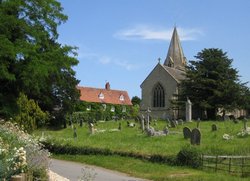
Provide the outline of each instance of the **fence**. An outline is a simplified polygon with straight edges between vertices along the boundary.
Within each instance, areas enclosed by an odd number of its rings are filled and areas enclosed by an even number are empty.
[[[243,177],[248,176],[250,176],[250,156],[216,156],[202,155],[202,165],[203,169],[208,168],[208,169],[212,169],[216,172],[218,171],[222,171],[227,172],[231,174],[240,175]]]

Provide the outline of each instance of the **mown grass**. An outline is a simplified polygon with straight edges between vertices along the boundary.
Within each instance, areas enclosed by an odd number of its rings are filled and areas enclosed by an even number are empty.
[[[134,128],[127,127],[126,121],[119,121],[118,122],[110,121],[104,123],[100,123],[96,126],[97,130],[107,130],[104,132],[91,135],[86,124],[82,127],[76,125],[77,135],[76,139],[73,138],[73,129],[70,127],[60,130],[40,130],[35,132],[35,134],[40,136],[42,131],[45,136],[51,137],[53,141],[62,144],[66,144],[74,146],[85,146],[95,148],[109,149],[113,151],[121,151],[132,152],[147,155],[157,154],[164,155],[176,155],[184,145],[190,144],[190,140],[184,139],[182,130],[185,125],[191,129],[197,127],[195,122],[180,125],[176,128],[170,128],[170,134],[162,137],[149,137],[139,129],[139,124]],[[250,136],[242,138],[238,137],[237,133],[241,131],[243,127],[243,122],[236,124],[231,121],[217,122],[208,121],[199,123],[202,136],[201,144],[198,148],[205,154],[220,155],[250,155]],[[167,124],[165,121],[158,121],[157,125],[153,125],[155,129],[162,130]],[[118,128],[119,122],[122,124],[122,130],[118,132],[108,132],[112,129]],[[226,133],[233,137],[234,139],[224,140],[222,136]],[[218,127],[218,131],[211,132],[211,125],[215,123]]]
[[[115,156],[89,155],[53,155],[54,158],[59,159],[67,160],[94,165],[102,167],[113,170],[116,170],[121,172],[126,173],[132,176],[151,180],[158,181],[167,181],[171,180],[180,181],[215,181],[213,180],[220,181],[236,181],[240,180],[245,181],[249,180],[249,178],[242,178],[234,176],[228,174],[218,173],[206,170],[198,170],[185,167],[169,166],[165,164],[153,163],[147,161],[126,157]]]

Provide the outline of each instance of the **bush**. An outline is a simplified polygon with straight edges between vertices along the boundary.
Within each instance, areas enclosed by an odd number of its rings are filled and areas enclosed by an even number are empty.
[[[178,165],[183,166],[190,166],[194,168],[196,168],[200,167],[202,163],[201,160],[201,152],[196,146],[188,145],[186,146],[184,146],[177,155],[177,160],[176,160]]]
[[[47,180],[47,176],[46,171],[49,165],[49,152],[41,148],[41,145],[29,135],[23,131],[19,129],[18,125],[10,122],[0,123],[0,180],[10,180],[11,176],[22,173],[26,173],[31,176],[36,180]]]

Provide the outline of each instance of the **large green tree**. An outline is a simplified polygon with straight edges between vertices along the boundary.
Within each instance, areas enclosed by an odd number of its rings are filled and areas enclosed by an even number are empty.
[[[65,45],[62,46],[58,41],[58,36],[57,27],[67,20],[67,16],[62,13],[63,9],[58,1],[54,0],[0,0],[0,83],[1,87],[0,92],[0,117],[12,116],[16,110],[15,103],[20,91],[30,98],[35,100],[44,111],[48,111],[53,116],[62,116],[66,112],[71,111],[73,103],[79,98],[75,87],[78,82],[75,77],[75,71],[71,68],[79,63],[75,57],[77,48]]]
[[[204,49],[195,56],[196,61],[190,61],[190,63],[187,67],[186,75],[186,79],[182,81],[181,86],[181,91],[180,98],[184,101],[188,97],[193,104],[193,109],[200,112],[200,116],[203,111],[207,112],[208,119],[215,119],[220,107],[223,110],[232,110],[236,108],[240,108],[247,103],[242,99],[247,92],[248,88],[243,84],[239,80],[238,71],[232,67],[232,59],[228,58],[227,54],[220,49],[211,48],[209,49]]]

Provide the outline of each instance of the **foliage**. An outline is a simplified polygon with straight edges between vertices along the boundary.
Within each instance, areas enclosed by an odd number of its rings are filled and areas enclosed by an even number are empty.
[[[196,146],[186,145],[181,149],[177,155],[177,163],[180,165],[185,166],[189,166],[195,168],[200,167],[202,165],[201,158],[201,152]]]
[[[71,112],[75,101],[79,99],[79,94],[75,88],[78,82],[75,78],[75,71],[71,68],[79,63],[75,57],[76,53],[76,48],[58,43],[57,41],[58,37],[57,29],[59,25],[67,20],[67,16],[62,13],[63,9],[57,0],[45,0],[41,1],[33,0],[12,0],[10,1],[1,1],[0,4],[0,66],[0,82],[1,86],[0,95],[0,117],[6,117],[13,116],[16,110],[15,104],[20,91],[28,97],[36,101],[43,111],[48,111],[53,117],[59,117],[67,112]],[[59,120],[58,124],[62,124]]]
[[[17,103],[19,111],[17,115],[15,116],[14,120],[18,123],[20,127],[23,127],[25,131],[31,132],[37,128],[44,126],[45,126],[48,119],[48,114],[47,112],[43,112],[35,101],[31,99],[29,100],[26,95],[25,95],[22,93],[20,93]]]
[[[220,49],[211,48],[209,49],[205,49],[200,52],[194,57],[198,59],[197,61],[191,61],[189,66],[187,66],[186,76],[187,78],[181,82],[181,87],[180,100],[185,101],[187,97],[190,99],[193,105],[193,108],[199,111],[201,116],[202,111],[206,110],[207,112],[208,119],[215,119],[217,111],[221,108],[225,110],[232,110],[236,108],[240,108],[248,103],[246,101],[242,102],[247,89],[244,84],[240,83],[239,78],[238,71],[234,68],[232,68],[232,61],[234,60],[228,58],[227,54]]]
[[[10,122],[6,122],[0,125],[0,180],[6,179],[9,180],[12,175],[23,173],[27,173],[33,175],[34,180],[46,180],[48,175],[42,175],[37,172],[37,170],[40,170],[40,173],[45,172],[48,168],[49,158],[48,160],[49,153],[45,150],[43,150],[41,145],[29,135],[23,131],[19,129],[18,125]]]
[[[131,101],[133,105],[133,106],[138,105],[140,105],[141,101],[141,99],[137,96],[133,96],[135,97],[132,97]]]
[[[75,109],[76,112],[73,113],[71,118],[70,117],[68,114],[67,119],[69,122],[70,118],[74,123],[79,122],[80,119],[87,121],[91,121],[96,120],[94,121],[102,120],[125,119],[129,117],[133,114],[133,108],[130,107],[132,106],[121,105],[109,104],[91,103],[83,101],[80,101],[76,104]],[[114,108],[114,111],[112,111],[112,108]]]

